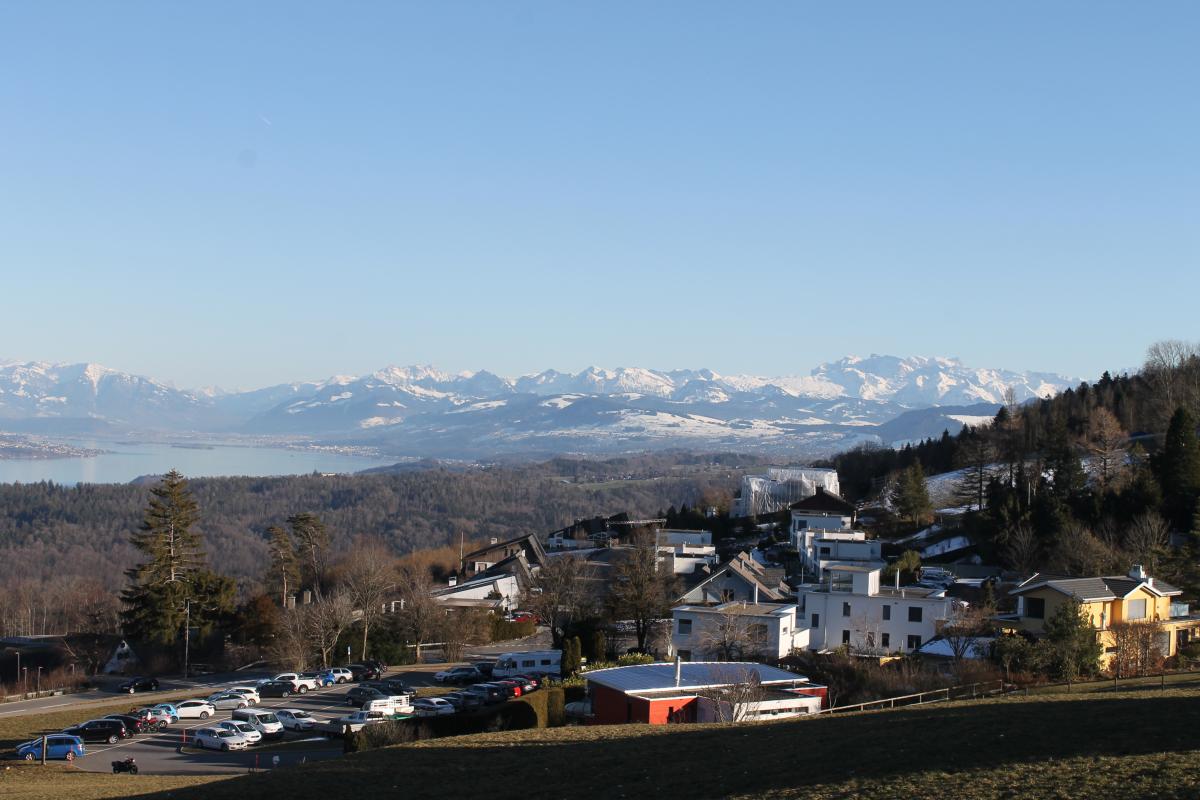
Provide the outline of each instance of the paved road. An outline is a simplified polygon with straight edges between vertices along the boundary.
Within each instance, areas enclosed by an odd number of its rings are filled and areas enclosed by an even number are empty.
[[[231,753],[199,751],[189,746],[180,753],[181,745],[192,738],[190,732],[230,718],[232,712],[226,709],[206,720],[181,720],[160,733],[137,735],[114,745],[86,744],[87,755],[73,762],[77,768],[95,772],[110,772],[112,761],[134,757],[142,774],[239,774],[254,768],[264,769],[307,761],[337,757],[342,754],[342,744],[309,734],[287,733],[284,740],[297,743],[284,749],[255,752],[255,748]],[[297,708],[305,710],[319,719],[333,718],[354,710],[344,702],[346,691],[354,684],[346,684],[284,698],[267,698],[255,708]],[[431,676],[443,665],[423,665],[390,672],[388,677],[398,677],[414,687],[438,685]],[[127,697],[131,707],[153,704],[157,693],[140,693],[135,696],[107,693],[99,700],[108,703]],[[79,723],[89,719],[87,706],[98,701],[93,699],[82,703],[66,703],[79,707]],[[223,681],[222,686],[250,683],[264,674],[250,675],[243,674],[235,681]],[[216,686],[207,683],[194,695],[199,698],[214,693]]]
[[[251,683],[260,678],[269,676],[264,672],[230,673],[186,680],[180,679],[160,678],[160,692],[142,692],[132,695],[117,690],[116,686],[126,678],[102,678],[104,685],[100,688],[83,693],[54,696],[0,704],[0,718],[49,711],[62,711],[74,708],[84,708],[89,704],[106,704],[126,699],[144,705],[159,701],[152,699],[161,696],[166,692],[196,689],[198,694],[209,695],[219,686],[227,686],[246,681]]]

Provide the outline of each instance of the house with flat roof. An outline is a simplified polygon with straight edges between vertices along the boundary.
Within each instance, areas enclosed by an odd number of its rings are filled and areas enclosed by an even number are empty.
[[[796,649],[807,647],[807,630],[797,630],[797,607],[793,604],[769,603],[750,603],[735,601],[716,606],[682,605],[672,609],[672,648],[681,661],[732,660],[750,658],[777,661]]]
[[[590,724],[621,724],[639,722],[650,724],[714,721],[722,719],[753,720],[777,719],[820,711],[826,697],[826,687],[811,683],[805,676],[757,663],[741,662],[684,662],[677,661],[612,668],[583,673],[590,702],[587,720]]]
[[[942,624],[952,618],[957,601],[947,597],[944,589],[895,585],[891,587],[881,585],[882,563],[839,562],[827,565],[822,583],[801,585],[797,590],[799,624],[807,630],[808,648],[819,651],[847,647],[853,652],[876,655],[913,652],[938,634]]]

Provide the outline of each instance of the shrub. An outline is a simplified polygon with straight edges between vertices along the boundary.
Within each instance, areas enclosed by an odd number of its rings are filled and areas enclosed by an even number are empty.
[[[565,725],[566,719],[565,713],[566,693],[562,687],[550,687],[539,693],[545,694],[547,710],[546,724],[550,727],[559,727]]]
[[[493,615],[490,621],[490,629],[491,641],[496,642],[524,638],[536,634],[536,625],[533,621],[521,622],[515,622]]]
[[[431,734],[427,726],[422,726],[413,721],[390,721],[366,726],[344,739],[344,752],[348,753],[359,752],[416,741],[423,738],[428,738]]]
[[[619,657],[617,661],[617,666],[629,666],[654,663],[655,659],[650,654],[642,653],[627,653]]]

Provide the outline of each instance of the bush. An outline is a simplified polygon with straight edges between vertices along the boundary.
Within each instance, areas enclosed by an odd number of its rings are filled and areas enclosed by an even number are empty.
[[[493,615],[490,621],[490,634],[492,642],[504,641],[525,638],[536,633],[536,625],[533,621],[521,622],[515,622]]]
[[[359,731],[344,738],[343,746],[345,753],[361,752],[378,748],[407,743],[430,737],[432,734],[428,727],[421,725],[414,720],[407,721],[390,721],[366,726]]]
[[[539,693],[546,695],[547,716],[546,723],[548,727],[560,727],[566,724],[565,708],[566,700],[566,691],[560,687],[550,687]]]
[[[617,666],[629,666],[654,663],[655,659],[650,654],[642,653],[627,653],[619,657],[617,661]]]

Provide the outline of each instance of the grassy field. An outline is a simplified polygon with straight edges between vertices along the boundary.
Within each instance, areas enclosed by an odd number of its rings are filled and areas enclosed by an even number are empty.
[[[166,796],[174,790],[199,786],[218,780],[230,780],[225,778],[182,776],[175,777],[142,775],[134,776],[84,772],[59,765],[27,765],[17,762],[0,767],[0,796],[7,800],[63,800],[137,797],[142,796]]]
[[[440,799],[448,795],[505,800],[540,798],[680,797],[799,798],[931,798],[961,800],[992,798],[1200,798],[1200,779],[1195,768],[1200,749],[1193,736],[1200,727],[1200,689],[1170,689],[1164,692],[1052,695],[1002,698],[753,725],[619,726],[535,730],[434,740],[288,769],[209,782],[202,786],[137,784],[139,795],[129,794],[130,782],[121,783],[126,795],[212,800],[267,796],[306,798],[402,795],[408,800]],[[83,783],[61,782],[53,794],[39,795],[6,777],[0,780],[0,797],[100,798],[115,783],[94,777]]]

